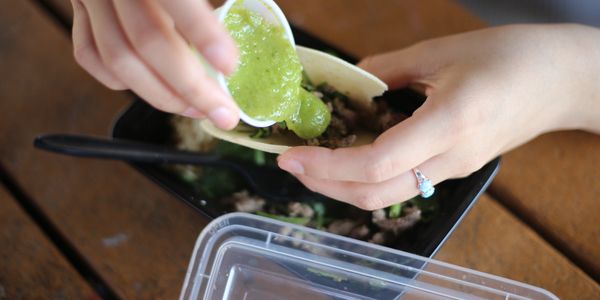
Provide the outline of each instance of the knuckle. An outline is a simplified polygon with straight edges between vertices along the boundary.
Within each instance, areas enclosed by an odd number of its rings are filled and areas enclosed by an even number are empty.
[[[470,121],[469,113],[465,110],[461,109],[461,110],[456,111],[451,115],[453,116],[448,127],[453,137],[460,137],[465,134],[468,129],[469,129]]]
[[[127,74],[133,57],[125,51],[115,49],[113,50],[108,50],[103,57],[105,64],[113,73],[118,74]]]
[[[155,109],[166,112],[173,112],[171,108],[165,101],[160,101],[160,100],[158,101],[149,101],[149,102]]]
[[[384,206],[382,200],[378,194],[374,192],[365,192],[363,193],[359,193],[356,197],[354,203],[354,205],[361,209],[369,211],[371,211],[385,207]]]
[[[452,142],[456,142],[460,140],[464,137],[469,126],[469,119],[467,115],[460,111],[456,112],[450,120],[449,124],[446,128],[448,132],[448,136]]]
[[[155,101],[148,101],[152,106],[158,110],[170,113],[178,113],[182,112],[185,108],[185,105],[184,105],[178,101],[174,100],[163,99],[159,99]]]
[[[181,27],[181,31],[186,33],[188,39],[194,44],[200,47],[199,51],[204,47],[210,44],[211,41],[215,39],[210,32],[212,30],[201,30],[196,22],[184,22],[177,25],[180,29]]]
[[[187,82],[180,85],[177,89],[178,94],[184,99],[188,101],[188,102],[197,103],[199,99],[205,100],[199,103],[206,103],[207,99],[202,99],[204,94],[204,89],[199,83],[193,84],[191,80]]]
[[[182,101],[178,98],[173,95],[169,94],[162,98],[158,99],[158,103],[160,103],[159,105],[161,106],[163,111],[165,111],[173,113],[179,113],[184,111],[189,105]]]
[[[152,27],[147,27],[143,28],[139,28],[135,29],[131,37],[132,42],[139,51],[145,53],[152,53],[155,51],[156,47],[160,45],[163,41],[162,36]]]
[[[84,69],[88,72],[93,76],[99,76],[99,74],[103,73],[105,66],[102,65],[98,65],[99,59],[94,49],[89,45],[76,45],[73,52],[75,61]],[[107,87],[112,90],[122,90],[127,88],[120,82],[116,79],[107,79],[101,82]]]
[[[478,155],[469,155],[468,157],[460,159],[459,162],[458,172],[457,173],[459,177],[465,177],[482,167],[484,165],[480,162],[482,161]]]
[[[144,99],[152,106],[156,109],[162,111],[169,113],[180,113],[184,111],[187,107],[189,106],[172,95],[164,94],[160,95],[154,94]]]
[[[387,179],[392,175],[393,171],[393,165],[389,157],[385,156],[373,156],[367,160],[364,170],[365,177],[366,181],[371,183],[375,183],[383,181]]]
[[[449,126],[447,126],[448,133],[454,143],[466,140],[473,136],[485,122],[484,117],[484,112],[475,105],[468,105],[460,107],[453,112],[449,122]]]
[[[73,50],[73,54],[75,59],[78,64],[82,66],[86,66],[90,60],[91,59],[90,55],[92,55],[92,51],[89,46],[90,45],[76,45]]]

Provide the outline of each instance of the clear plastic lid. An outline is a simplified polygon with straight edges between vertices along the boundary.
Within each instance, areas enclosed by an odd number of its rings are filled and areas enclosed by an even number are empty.
[[[246,213],[231,213],[215,219],[204,229],[196,243],[180,299],[299,299],[306,300],[329,299],[559,299],[548,291],[529,285],[384,247],[316,230]]]

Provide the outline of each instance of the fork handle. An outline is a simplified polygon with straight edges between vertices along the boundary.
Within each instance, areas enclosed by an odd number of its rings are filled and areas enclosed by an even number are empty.
[[[73,156],[123,160],[132,162],[155,163],[208,164],[219,164],[220,156],[211,154],[205,154],[178,150],[168,147],[126,140],[99,138],[88,136],[64,134],[49,134],[36,137],[34,141],[34,146],[38,148],[50,151]]]

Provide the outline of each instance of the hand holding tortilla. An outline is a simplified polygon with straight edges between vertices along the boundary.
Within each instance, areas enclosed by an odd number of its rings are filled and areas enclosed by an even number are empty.
[[[468,175],[499,154],[508,151],[545,132],[568,129],[580,129],[600,133],[600,62],[600,29],[575,25],[521,25],[492,28],[425,41],[408,48],[367,58],[359,65],[385,81],[392,89],[412,85],[423,86],[428,99],[413,115],[385,132],[370,145],[332,150],[320,147],[295,147],[281,155],[278,160],[280,167],[292,173],[311,189],[330,197],[350,203],[365,209],[377,209],[417,195],[416,181],[411,169],[417,167],[436,184],[446,179]]]

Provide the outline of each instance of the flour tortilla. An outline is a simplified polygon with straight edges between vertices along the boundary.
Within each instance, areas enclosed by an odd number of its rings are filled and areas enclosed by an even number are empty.
[[[372,108],[372,99],[383,94],[387,89],[387,85],[375,76],[345,61],[327,53],[304,47],[296,46],[298,56],[309,79],[315,84],[326,82],[340,92],[348,96],[354,106],[358,108],[367,110]],[[295,146],[305,145],[303,140],[293,134],[285,135],[274,134],[265,138],[251,138],[250,135],[256,130],[244,125],[240,125],[231,131],[225,131],[216,127],[208,120],[202,120],[201,125],[205,131],[216,138],[265,152],[280,154]],[[358,131],[355,146],[371,143],[377,137],[373,133]]]

